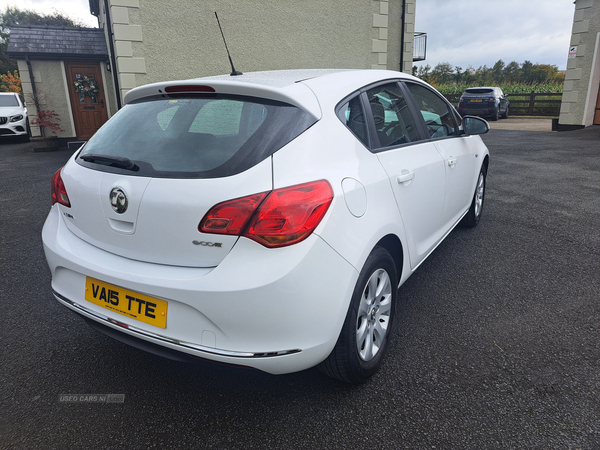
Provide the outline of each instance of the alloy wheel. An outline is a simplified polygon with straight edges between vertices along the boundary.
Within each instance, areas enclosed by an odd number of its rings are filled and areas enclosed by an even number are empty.
[[[387,272],[383,269],[377,269],[370,277],[363,291],[357,315],[356,330],[356,338],[357,348],[360,358],[364,361],[371,361],[377,354],[384,342],[385,337],[389,329],[392,301],[392,286],[390,278]]]

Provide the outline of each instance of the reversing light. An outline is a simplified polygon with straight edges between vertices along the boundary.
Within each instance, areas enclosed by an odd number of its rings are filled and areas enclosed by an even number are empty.
[[[62,167],[52,176],[51,191],[51,196],[52,206],[56,203],[61,204],[67,207],[71,207],[70,201],[68,196],[66,190],[65,186],[61,177],[61,172],[63,168]]]
[[[325,215],[333,199],[333,192],[329,183],[325,180],[319,180],[313,182],[287,187],[224,202],[212,207],[199,224],[199,231],[204,233],[225,234],[243,236],[253,240],[268,248],[273,248],[287,246],[300,242],[308,237],[317,227]]]
[[[174,86],[169,86],[164,89],[166,93],[180,93],[201,92],[212,93],[216,92],[215,89],[209,86],[201,85],[176,85]]]

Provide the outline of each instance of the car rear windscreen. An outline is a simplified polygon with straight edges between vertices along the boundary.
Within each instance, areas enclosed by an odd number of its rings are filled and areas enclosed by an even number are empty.
[[[285,103],[252,97],[211,94],[195,95],[161,95],[137,101],[125,106],[106,123],[89,141],[78,156],[77,162],[81,165],[103,171],[150,177],[192,178],[214,178],[234,175],[250,168],[277,151],[315,123],[317,119],[301,109]],[[134,164],[123,164],[128,160]]]
[[[489,94],[493,93],[493,89],[489,89],[475,88],[473,89],[467,89],[465,92],[465,93],[470,94]]]

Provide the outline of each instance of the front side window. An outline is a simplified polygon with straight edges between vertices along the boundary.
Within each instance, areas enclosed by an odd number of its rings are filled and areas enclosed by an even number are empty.
[[[458,135],[459,131],[454,121],[452,112],[448,104],[437,94],[431,90],[423,86],[413,83],[405,83],[411,93],[424,120],[430,135],[430,138],[435,139]]]
[[[407,103],[397,83],[391,83],[375,87],[367,91],[367,96],[371,110],[379,145],[375,145],[379,148],[391,147],[416,141],[420,139],[417,126],[414,119],[411,114]]]
[[[98,170],[143,176],[185,178],[210,178],[234,175],[255,165],[278,150],[311,126],[316,120],[306,112],[292,105],[265,99],[212,94],[204,96],[166,95],[143,99],[127,105],[116,114],[90,139],[77,159],[78,164]],[[135,169],[124,167],[123,158],[135,163]]]

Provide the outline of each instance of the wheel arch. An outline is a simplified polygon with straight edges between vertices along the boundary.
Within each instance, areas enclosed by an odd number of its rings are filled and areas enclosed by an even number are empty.
[[[403,270],[404,254],[404,250],[401,241],[398,236],[392,234],[388,234],[379,240],[376,245],[385,248],[390,254],[393,260],[396,267],[396,275],[399,283],[402,278]]]

